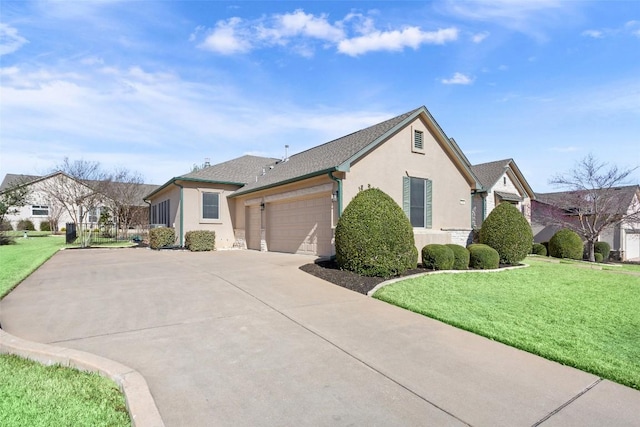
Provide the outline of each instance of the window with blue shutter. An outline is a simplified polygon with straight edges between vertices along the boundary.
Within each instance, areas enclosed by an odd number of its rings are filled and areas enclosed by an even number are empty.
[[[408,177],[403,177],[403,208],[413,227],[420,228],[432,228],[432,181],[427,179]]]

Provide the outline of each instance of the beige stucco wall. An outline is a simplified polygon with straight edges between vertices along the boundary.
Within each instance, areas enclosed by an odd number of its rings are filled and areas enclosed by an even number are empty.
[[[516,194],[523,198],[523,201],[515,204],[519,211],[523,213],[528,222],[531,223],[531,200],[528,195],[521,186],[517,184],[518,180],[511,170],[507,170],[498,180],[494,186],[486,193],[485,208],[485,219],[499,202],[499,198],[495,193],[496,191]],[[479,229],[482,223],[482,218],[478,213],[482,211],[481,200],[478,196],[473,200],[478,205],[474,205],[476,214],[476,225]]]
[[[352,165],[343,182],[344,206],[358,193],[360,187],[365,189],[369,186],[379,188],[390,196],[402,207],[403,197],[403,176],[431,179],[433,188],[432,203],[433,209],[431,229],[413,228],[418,249],[429,243],[451,243],[451,233],[446,229],[471,229],[471,186],[453,160],[429,130],[423,121],[419,118]],[[412,151],[414,130],[422,130],[424,139],[424,152],[420,153]]]

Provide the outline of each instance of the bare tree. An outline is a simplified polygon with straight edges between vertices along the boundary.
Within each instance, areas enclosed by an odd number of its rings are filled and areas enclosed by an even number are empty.
[[[19,180],[10,184],[9,187],[4,190],[0,193],[0,224],[4,224],[6,215],[11,215],[18,212],[18,208],[24,206],[28,203],[28,199],[30,195],[30,187],[26,185],[26,182]],[[4,231],[0,231],[0,245],[11,243],[12,239],[5,234]]]
[[[609,165],[596,159],[594,155],[590,154],[576,164],[570,172],[557,175],[550,180],[550,184],[567,190],[541,201],[547,206],[539,206],[538,219],[547,225],[556,225],[574,230],[586,240],[589,260],[594,261],[594,244],[605,229],[624,223],[640,223],[640,204],[631,202],[626,196],[627,192],[620,192],[621,187],[628,184],[628,178],[637,168],[620,169],[615,165]],[[637,200],[637,184],[633,200]]]
[[[126,233],[128,229],[133,223],[135,219],[137,211],[140,210],[144,195],[143,178],[139,173],[130,171],[122,168],[116,170],[113,174],[112,179],[109,185],[106,189],[106,196],[108,196],[108,203],[113,213],[113,217],[118,223],[120,230]]]
[[[82,160],[71,161],[66,157],[62,164],[58,165],[49,179],[43,181],[43,186],[42,190],[46,193],[52,204],[58,204],[66,211],[76,224],[82,247],[86,247],[91,240],[91,227],[85,231],[87,220],[99,208],[105,204],[105,194],[110,182],[110,177],[101,168],[98,162],[93,162]]]

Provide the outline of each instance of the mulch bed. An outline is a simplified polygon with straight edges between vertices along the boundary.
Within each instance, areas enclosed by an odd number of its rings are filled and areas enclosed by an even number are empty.
[[[335,260],[328,260],[307,264],[300,267],[301,270],[329,282],[365,295],[378,284],[389,279],[377,277],[365,277],[349,271],[340,270]],[[414,274],[426,272],[422,267],[405,271],[400,277],[409,276]]]

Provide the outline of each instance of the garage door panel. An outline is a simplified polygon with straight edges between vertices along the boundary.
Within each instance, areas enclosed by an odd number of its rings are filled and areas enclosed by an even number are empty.
[[[625,244],[626,248],[625,258],[628,260],[638,258],[640,258],[640,233],[632,233],[626,232],[626,240]]]
[[[332,236],[331,223],[331,203],[330,194],[320,197],[287,202],[272,203],[267,206],[268,236],[268,247],[271,251],[324,255],[328,255],[332,252],[331,243]]]
[[[246,207],[246,230],[247,248],[250,249],[261,250],[261,211],[259,205]]]

